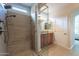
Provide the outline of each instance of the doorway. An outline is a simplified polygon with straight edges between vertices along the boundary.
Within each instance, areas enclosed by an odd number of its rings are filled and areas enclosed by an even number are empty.
[[[79,45],[79,14],[75,16],[75,45]]]

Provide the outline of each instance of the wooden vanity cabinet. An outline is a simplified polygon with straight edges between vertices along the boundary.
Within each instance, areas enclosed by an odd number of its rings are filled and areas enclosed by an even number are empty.
[[[41,48],[42,48],[48,45],[52,44],[53,40],[53,33],[48,33],[44,34],[41,34]]]

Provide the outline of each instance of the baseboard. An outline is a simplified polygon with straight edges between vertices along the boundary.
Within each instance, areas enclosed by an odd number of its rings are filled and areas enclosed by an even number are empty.
[[[73,44],[70,48],[66,46],[61,45],[56,42],[53,43],[56,44],[60,46],[69,50],[71,50],[74,46]]]

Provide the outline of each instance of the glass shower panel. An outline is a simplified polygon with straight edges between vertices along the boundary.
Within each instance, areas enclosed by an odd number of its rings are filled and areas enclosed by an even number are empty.
[[[47,4],[39,3],[38,6],[38,17],[37,21],[39,22],[40,30],[40,45],[41,49],[39,53],[38,51],[38,55],[43,56],[48,56],[48,31],[49,30],[45,29],[45,23],[47,23],[48,17],[48,8]]]

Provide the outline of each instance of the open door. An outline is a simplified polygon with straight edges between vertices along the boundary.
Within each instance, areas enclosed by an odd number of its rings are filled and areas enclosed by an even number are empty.
[[[67,25],[68,27],[67,18],[68,17],[57,17],[59,18],[55,18],[54,31],[55,36],[55,40],[57,44],[66,48],[68,48],[68,32],[67,34],[68,30],[67,32],[68,28]]]

